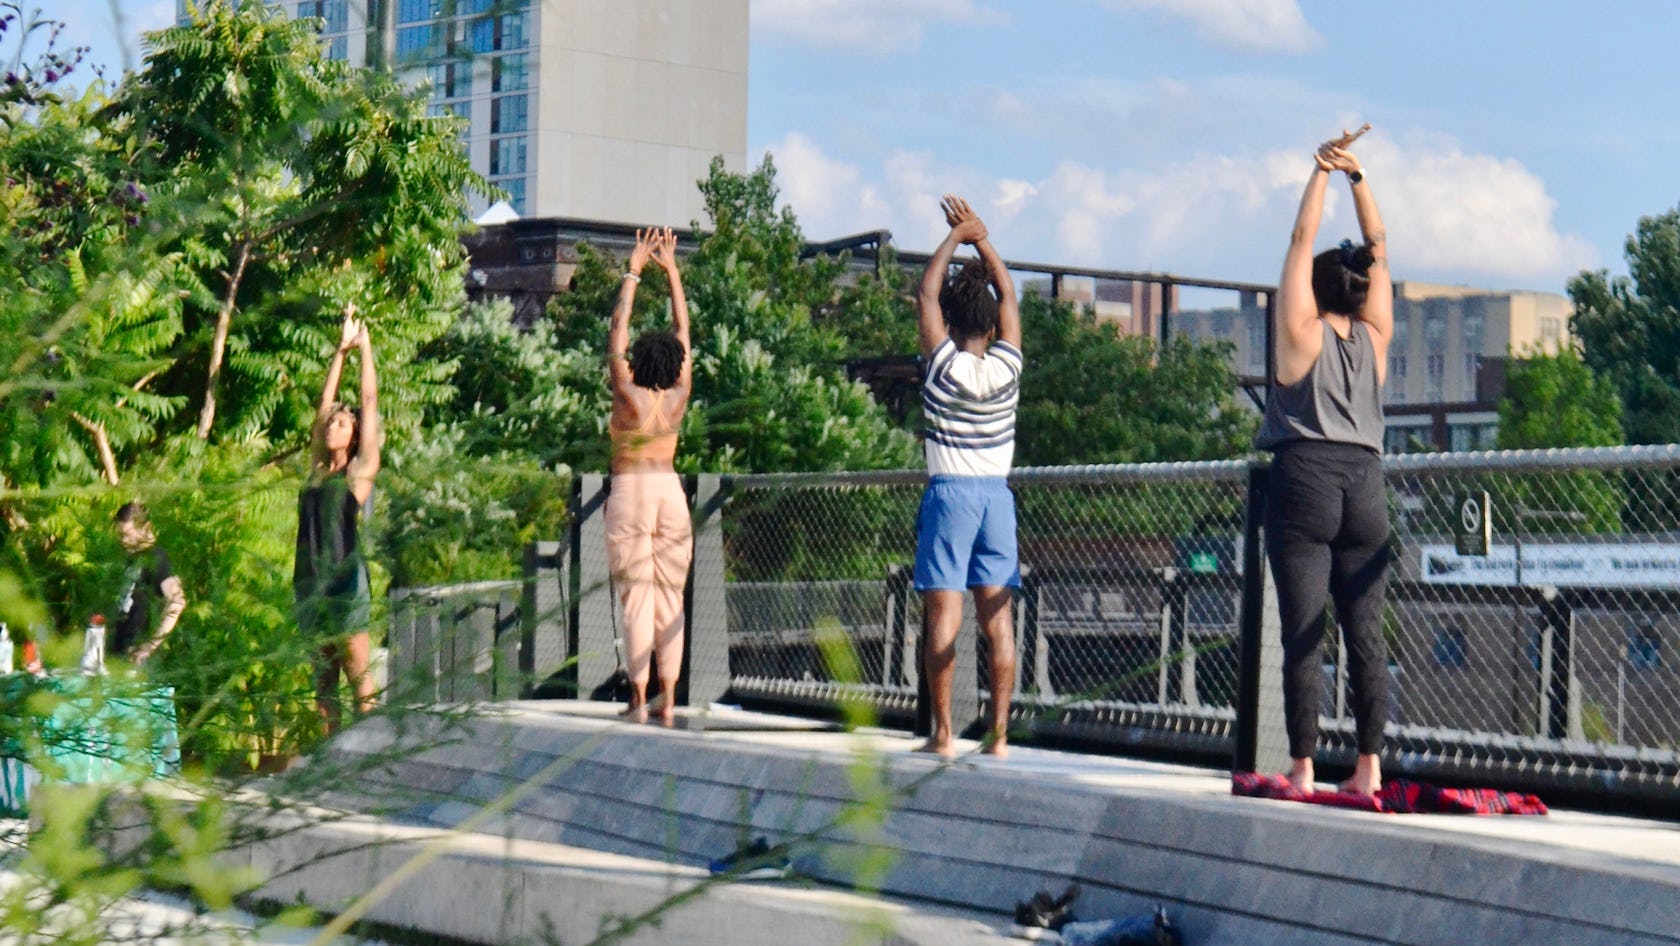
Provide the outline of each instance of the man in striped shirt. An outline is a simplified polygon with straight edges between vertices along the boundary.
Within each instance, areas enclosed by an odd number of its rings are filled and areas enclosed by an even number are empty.
[[[962,618],[964,588],[973,593],[978,622],[990,645],[991,732],[983,750],[999,757],[1007,755],[1007,727],[1015,670],[1011,601],[1019,585],[1014,498],[1006,482],[1014,451],[1014,429],[1022,360],[1019,310],[1013,282],[977,214],[960,198],[947,194],[941,205],[952,228],[927,265],[918,293],[920,342],[925,365],[923,393],[926,456],[930,477],[920,506],[914,582],[923,599],[925,617],[924,666],[932,701],[933,735],[920,751],[955,755],[952,706],[956,638]],[[947,279],[957,245],[972,245],[980,258]]]

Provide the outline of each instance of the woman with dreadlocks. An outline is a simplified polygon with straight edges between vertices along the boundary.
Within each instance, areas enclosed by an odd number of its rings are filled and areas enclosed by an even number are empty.
[[[611,490],[604,515],[610,571],[618,588],[625,622],[623,633],[626,669],[631,691],[627,716],[638,723],[647,721],[650,663],[657,656],[660,694],[656,715],[665,726],[674,722],[675,691],[683,657],[683,593],[692,553],[692,531],[688,499],[673,464],[679,430],[691,392],[689,315],[676,258],[676,238],[670,228],[638,231],[611,321],[609,343]],[[646,330],[630,345],[629,324],[641,271],[651,259],[664,270],[670,287],[673,330]]]
[[[951,230],[927,263],[918,294],[920,344],[925,365],[924,385],[925,449],[929,475],[918,516],[914,586],[923,595],[926,635],[922,654],[933,710],[933,733],[921,750],[951,756],[955,752],[952,713],[956,638],[962,617],[963,590],[972,591],[979,625],[989,641],[992,726],[984,750],[999,757],[1007,754],[1007,726],[1015,669],[1011,598],[1019,583],[1014,499],[1006,481],[1013,457],[1015,417],[1022,362],[1020,316],[1013,282],[977,214],[960,198],[947,194],[941,204]],[[979,256],[951,277],[948,272],[957,245],[972,245]]]
[[[1382,620],[1387,580],[1389,527],[1380,457],[1384,431],[1381,397],[1393,324],[1391,278],[1386,255],[1386,235],[1368,177],[1349,147],[1369,125],[1319,146],[1293,231],[1273,309],[1276,356],[1258,447],[1274,452],[1264,518],[1266,551],[1275,578],[1283,644],[1285,713],[1292,763],[1287,779],[1299,790],[1312,791],[1322,685],[1320,656],[1326,598],[1331,599],[1346,643],[1357,730],[1357,759],[1354,774],[1340,788],[1369,796],[1381,786],[1379,757],[1388,702],[1388,667]],[[1329,179],[1338,170],[1348,179],[1363,241],[1311,255]]]

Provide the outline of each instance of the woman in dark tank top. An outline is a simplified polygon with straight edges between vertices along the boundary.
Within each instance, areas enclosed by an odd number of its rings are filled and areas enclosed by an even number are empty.
[[[337,731],[342,716],[337,697],[340,674],[347,678],[355,694],[357,713],[368,712],[374,705],[374,680],[368,675],[370,600],[367,570],[359,542],[360,512],[370,498],[380,463],[376,371],[368,329],[354,317],[354,306],[347,307],[337,348],[332,355],[312,431],[312,461],[309,476],[299,496],[297,546],[293,572],[296,613],[301,629],[320,645],[315,664],[317,704],[328,732]],[[359,410],[336,401],[346,353],[354,348],[360,352]]]
[[[1392,326],[1393,287],[1387,263],[1386,236],[1369,181],[1349,147],[1369,126],[1319,146],[1295,224],[1273,308],[1276,360],[1257,446],[1273,451],[1264,521],[1267,556],[1276,582],[1284,655],[1285,712],[1292,762],[1288,778],[1299,789],[1312,791],[1322,686],[1321,653],[1326,599],[1331,600],[1347,646],[1357,728],[1357,760],[1354,774],[1340,788],[1370,795],[1380,789],[1380,753],[1388,702],[1387,648],[1381,629],[1388,568],[1388,520],[1380,457],[1383,440],[1381,393]],[[1311,255],[1329,178],[1338,171],[1347,175],[1364,241]]]

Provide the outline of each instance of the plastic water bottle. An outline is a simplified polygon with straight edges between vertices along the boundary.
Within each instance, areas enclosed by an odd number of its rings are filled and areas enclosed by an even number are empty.
[[[88,676],[105,676],[107,673],[105,665],[105,617],[101,614],[94,614],[90,619],[84,635],[84,646],[81,661],[81,672]]]
[[[4,622],[0,622],[0,675],[14,673],[14,644],[9,635],[9,628]]]

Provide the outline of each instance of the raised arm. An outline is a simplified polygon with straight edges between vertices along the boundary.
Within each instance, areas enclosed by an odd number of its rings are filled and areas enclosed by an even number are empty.
[[[1367,325],[1378,337],[1379,354],[1385,354],[1387,344],[1392,335],[1393,315],[1393,293],[1391,272],[1387,260],[1386,233],[1369,179],[1356,156],[1346,149],[1331,143],[1321,149],[1320,158],[1347,175],[1363,240],[1369,247],[1373,260],[1367,274],[1369,281],[1366,299],[1361,312],[1352,314]]]
[[[665,271],[671,294],[673,331],[684,350],[684,359],[676,386],[685,393],[690,390],[692,375],[692,355],[690,337],[690,317],[676,255],[677,237],[668,226],[656,235],[651,258]]]
[[[998,338],[1020,350],[1022,339],[1018,298],[1012,278],[1001,257],[990,242],[988,232],[977,214],[964,199],[948,194],[942,205],[946,209],[947,219],[959,241],[973,245],[986,269],[998,296]]]
[[[363,325],[356,340],[360,350],[360,416],[358,420],[358,446],[356,456],[347,472],[352,490],[359,503],[365,504],[372,493],[373,479],[381,467],[380,446],[380,425],[375,358],[368,328]]]
[[[937,345],[949,336],[939,301],[940,294],[948,274],[952,258],[959,242],[953,229],[934,251],[924,271],[917,296],[918,307],[919,338],[922,355],[928,358]]]
[[[622,394],[634,383],[628,362],[629,324],[641,272],[652,255],[655,231],[637,230],[636,242],[631,252],[626,271],[622,276],[619,297],[611,317],[608,345],[608,368],[610,385],[615,396]]]
[[[345,356],[350,348],[355,347],[357,338],[361,330],[361,325],[355,317],[355,307],[352,302],[345,307],[340,340],[330,360],[311,434],[314,457],[317,462],[321,461],[325,450],[324,439],[325,427],[337,398]]]

